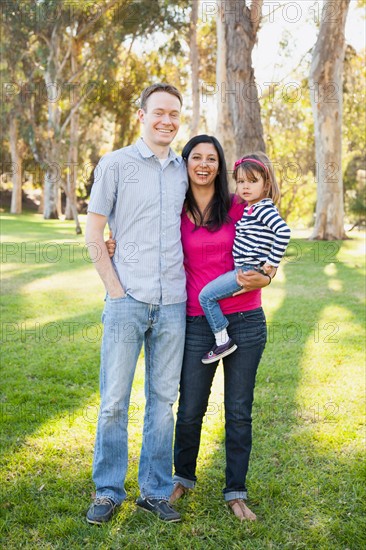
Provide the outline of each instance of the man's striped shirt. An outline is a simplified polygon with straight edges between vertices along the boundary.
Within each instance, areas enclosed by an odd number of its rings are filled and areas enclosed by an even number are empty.
[[[236,224],[236,234],[233,247],[233,255],[236,268],[245,263],[252,264],[256,266],[266,262],[275,267],[278,266],[285,252],[290,239],[290,229],[281,217],[271,199],[266,198],[251,206],[245,207],[242,218]]]
[[[117,245],[112,261],[124,291],[137,300],[145,303],[166,305],[186,301],[186,285],[180,229],[181,213],[188,185],[186,166],[183,160],[171,150],[164,166],[141,138],[134,144],[104,155],[96,167],[88,211],[108,217],[108,221]]]

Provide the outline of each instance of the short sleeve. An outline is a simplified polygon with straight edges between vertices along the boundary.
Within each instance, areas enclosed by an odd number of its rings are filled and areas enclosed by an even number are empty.
[[[91,191],[90,199],[88,207],[88,211],[108,217],[111,213],[114,207],[117,198],[118,176],[118,165],[114,153],[103,156],[94,170],[94,182]]]

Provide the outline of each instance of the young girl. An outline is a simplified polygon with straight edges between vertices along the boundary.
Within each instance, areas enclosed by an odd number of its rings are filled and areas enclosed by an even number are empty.
[[[229,324],[217,301],[227,297],[243,289],[237,283],[237,271],[257,270],[271,278],[269,272],[278,266],[284,254],[290,239],[290,229],[280,216],[274,204],[279,200],[280,194],[271,163],[264,153],[253,153],[242,158],[235,162],[233,176],[237,184],[236,194],[247,203],[242,218],[236,224],[236,233],[233,248],[233,254],[235,269],[215,279],[204,287],[199,296],[200,305],[204,311],[207,320],[215,336],[216,345],[202,357],[202,363],[207,364],[214,362],[234,352],[238,347],[228,335],[227,328]]]

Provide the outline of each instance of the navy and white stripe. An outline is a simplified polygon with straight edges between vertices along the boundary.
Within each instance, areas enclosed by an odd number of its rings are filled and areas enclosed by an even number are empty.
[[[290,229],[281,217],[271,199],[264,199],[253,205],[245,207],[242,218],[236,224],[236,234],[233,247],[233,255],[236,268],[245,263],[252,264],[256,266],[266,262],[277,268],[285,252],[290,239]]]
[[[181,214],[188,185],[185,162],[171,150],[163,167],[158,159],[141,138],[135,144],[104,155],[95,170],[95,174],[88,211],[108,217],[108,221],[117,245],[113,261],[115,268],[125,292],[141,302],[166,305],[186,301],[185,275],[180,230]]]

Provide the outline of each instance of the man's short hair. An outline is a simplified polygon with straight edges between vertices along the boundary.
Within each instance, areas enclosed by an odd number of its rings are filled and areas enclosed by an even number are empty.
[[[172,85],[164,83],[158,83],[150,86],[144,89],[141,94],[140,99],[140,109],[146,110],[147,101],[150,96],[154,93],[159,92],[165,92],[175,96],[179,99],[181,106],[183,105],[183,99],[181,94],[177,88]]]

